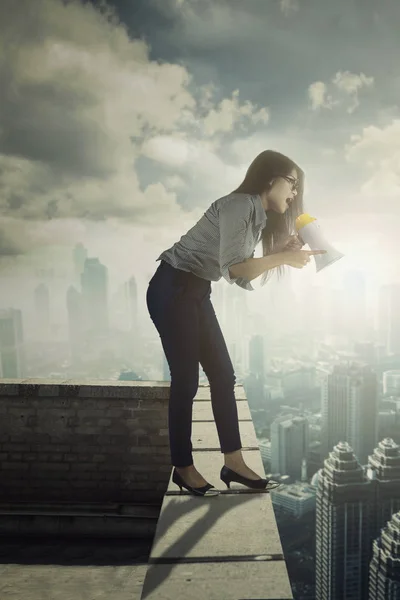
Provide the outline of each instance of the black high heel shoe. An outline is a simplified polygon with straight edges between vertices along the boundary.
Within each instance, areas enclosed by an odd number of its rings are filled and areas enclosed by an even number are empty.
[[[220,479],[226,484],[229,489],[230,487],[230,483],[235,482],[240,483],[250,488],[257,489],[265,489],[269,490],[274,489],[280,485],[279,483],[273,480],[260,478],[261,479],[253,480],[242,476],[224,465],[221,470]]]
[[[182,487],[194,495],[203,496],[214,496],[219,495],[220,492],[213,486],[211,484],[207,484],[204,486],[197,488],[192,487],[185,483],[183,479],[179,473],[178,473],[174,467],[172,478],[172,481],[179,486],[179,487],[182,492]]]

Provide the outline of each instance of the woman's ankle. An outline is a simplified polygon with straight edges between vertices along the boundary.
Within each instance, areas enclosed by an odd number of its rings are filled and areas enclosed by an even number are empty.
[[[229,467],[229,466],[240,465],[244,464],[244,461],[241,449],[233,452],[227,453],[224,454],[224,461],[225,465]]]
[[[175,466],[175,469],[179,472],[183,473],[187,473],[191,472],[195,470],[194,464],[192,464],[187,466],[181,467]]]

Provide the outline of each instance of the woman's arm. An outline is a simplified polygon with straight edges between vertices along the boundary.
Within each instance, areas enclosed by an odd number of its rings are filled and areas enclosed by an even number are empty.
[[[250,258],[240,263],[231,266],[229,269],[231,276],[244,278],[250,282],[266,271],[277,267],[286,264],[287,253],[282,252],[257,258]]]

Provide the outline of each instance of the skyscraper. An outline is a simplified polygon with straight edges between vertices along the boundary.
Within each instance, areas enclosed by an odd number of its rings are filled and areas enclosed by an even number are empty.
[[[368,476],[374,481],[375,487],[375,528],[373,534],[374,538],[378,536],[382,527],[386,525],[387,521],[391,518],[394,513],[400,510],[400,446],[394,442],[392,438],[384,438],[378,445],[369,457],[368,464]]]
[[[109,326],[108,303],[108,275],[107,268],[101,264],[98,258],[87,258],[84,264],[84,270],[81,276],[82,294],[84,314],[84,321],[86,330],[92,336],[103,336],[108,333]]]
[[[126,312],[128,319],[128,329],[133,332],[137,332],[138,324],[138,310],[137,287],[136,278],[132,276],[128,281],[124,283],[124,295],[126,307]]]
[[[391,370],[383,372],[383,394],[387,396],[400,396],[400,370],[396,369]]]
[[[256,375],[258,380],[263,384],[265,378],[264,355],[264,338],[260,335],[253,335],[250,340],[249,345],[249,371],[255,375]]]
[[[307,419],[300,416],[286,415],[277,418],[271,425],[271,468],[272,472],[290,476],[292,481],[300,481],[302,474],[302,461],[307,458],[308,444],[308,433],[309,427]]]
[[[0,377],[5,378],[21,378],[26,376],[25,354],[23,333],[22,314],[21,309],[0,309]]]
[[[373,450],[377,441],[378,407],[378,396],[377,377],[374,371],[368,366],[353,363],[336,365],[332,373],[326,376],[322,383],[322,405],[323,457],[327,456],[330,449],[341,440],[347,441],[351,446],[360,462],[366,464],[368,456]]]
[[[400,354],[400,312],[398,307],[400,306],[400,283],[381,286],[379,293],[378,318],[378,328],[379,340],[385,344],[386,350],[389,354]]]
[[[316,508],[316,600],[366,600],[368,592],[368,574],[374,512],[374,494],[372,482],[368,479],[349,444],[345,442],[339,442],[324,462],[324,467],[318,473]]]
[[[391,519],[383,529],[378,539],[373,542],[373,556],[370,567],[369,591],[368,600],[400,600],[400,511],[393,515]]]
[[[83,350],[84,335],[84,324],[82,303],[82,299],[81,295],[73,286],[69,286],[66,297],[68,320],[69,341],[71,352],[71,358],[73,362],[78,361]]]

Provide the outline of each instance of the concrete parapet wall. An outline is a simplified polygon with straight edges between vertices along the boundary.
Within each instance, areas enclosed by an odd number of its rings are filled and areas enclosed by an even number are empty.
[[[160,503],[167,488],[171,469],[168,434],[168,408],[169,382],[111,381],[79,382],[75,380],[63,381],[39,379],[21,380],[2,379],[0,383],[0,502],[40,502],[53,501],[78,502],[113,502],[130,503],[149,502]]]

